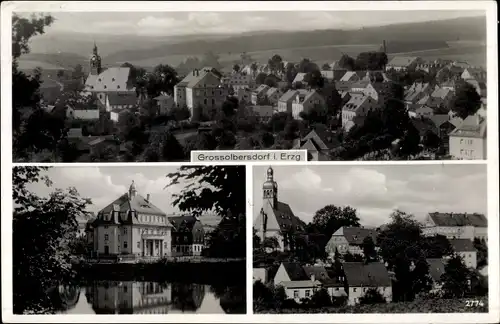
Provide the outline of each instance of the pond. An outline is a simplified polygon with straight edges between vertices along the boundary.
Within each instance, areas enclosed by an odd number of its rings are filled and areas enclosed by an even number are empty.
[[[207,285],[191,283],[177,283],[142,281],[94,281],[79,285],[59,286],[50,293],[56,295],[58,314],[176,314],[180,313],[191,314],[246,314],[246,298],[244,286]]]

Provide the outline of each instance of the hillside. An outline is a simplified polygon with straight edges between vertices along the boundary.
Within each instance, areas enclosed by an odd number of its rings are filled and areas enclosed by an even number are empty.
[[[430,22],[402,24],[365,28],[357,30],[321,30],[297,32],[271,32],[264,34],[240,35],[220,40],[203,40],[191,41],[175,44],[169,44],[146,49],[138,49],[122,51],[109,55],[105,59],[109,61],[143,60],[153,57],[158,57],[166,55],[187,55],[202,54],[208,51],[219,53],[233,53],[250,52],[275,49],[336,45],[381,44],[383,40],[392,41],[446,41],[459,39],[482,40],[486,38],[486,22],[485,17],[472,17]]]

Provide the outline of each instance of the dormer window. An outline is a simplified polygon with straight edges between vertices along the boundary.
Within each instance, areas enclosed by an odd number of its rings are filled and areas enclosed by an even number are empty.
[[[117,85],[117,88],[120,89],[120,85]]]
[[[106,87],[108,86],[104,85],[104,89],[108,88]]]
[[[112,78],[112,82],[116,81],[115,80],[115,78]]]

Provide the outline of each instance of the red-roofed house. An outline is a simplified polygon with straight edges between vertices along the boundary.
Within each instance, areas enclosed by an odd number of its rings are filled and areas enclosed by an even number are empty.
[[[171,255],[171,230],[172,226],[169,222],[165,213],[151,203],[149,193],[146,198],[138,194],[133,181],[128,192],[119,197],[104,208],[99,212],[96,219],[92,224],[94,231],[94,251],[101,255],[129,255],[137,258],[146,257],[152,257],[159,258]]]
[[[295,216],[291,208],[288,204],[278,201],[278,186],[273,177],[274,170],[270,166],[267,172],[267,180],[263,185],[263,203],[259,214],[253,225],[262,242],[268,237],[276,237],[279,244],[278,250],[283,251],[293,250],[293,244],[295,237],[304,231],[305,223],[299,218]]]

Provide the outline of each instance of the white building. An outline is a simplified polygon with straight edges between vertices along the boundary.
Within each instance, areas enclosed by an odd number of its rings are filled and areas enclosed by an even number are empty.
[[[386,300],[386,302],[392,302],[392,283],[386,268],[381,262],[374,262],[366,264],[360,262],[345,262],[342,264],[345,275],[345,279],[348,287],[348,305],[354,305],[359,304],[360,298],[364,296],[369,289],[376,289]]]
[[[445,236],[449,239],[467,239],[472,241],[476,238],[487,241],[487,219],[484,214],[470,213],[440,213],[437,212],[433,213],[429,213],[425,221],[425,226],[423,229],[423,234],[427,236],[441,235]]]
[[[482,160],[487,158],[486,120],[477,114],[472,116],[469,116],[455,129],[449,134],[449,146],[450,154],[454,159],[467,160]]]
[[[472,241],[468,239],[451,239],[449,241],[455,253],[459,255],[463,260],[465,265],[469,268],[477,269],[477,251],[474,246]]]
[[[333,259],[336,251],[341,254],[349,253],[354,254],[358,254],[363,255],[363,251],[362,246],[363,242],[367,237],[371,237],[375,245],[377,233],[375,229],[371,229],[359,227],[349,227],[343,226],[336,231],[332,236],[326,245],[325,250],[329,257]]]

